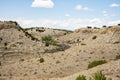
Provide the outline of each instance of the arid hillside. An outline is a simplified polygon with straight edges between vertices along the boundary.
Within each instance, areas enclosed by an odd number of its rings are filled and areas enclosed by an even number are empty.
[[[80,75],[84,75],[88,78],[98,71],[102,71],[105,76],[113,80],[120,80],[120,25],[107,27],[99,28],[84,28],[78,29],[74,31],[55,29],[39,27],[31,28],[27,28],[25,29],[20,27],[18,23],[13,21],[1,21],[0,24],[0,80],[76,80],[76,78]]]

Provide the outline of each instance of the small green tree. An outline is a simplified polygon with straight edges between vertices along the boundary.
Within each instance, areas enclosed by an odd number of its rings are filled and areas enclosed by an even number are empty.
[[[46,36],[42,37],[42,42],[45,43],[45,46],[53,45],[56,46],[58,45],[58,42],[53,39],[52,38],[49,34],[48,36]]]
[[[52,37],[48,35],[49,36],[46,36],[42,37],[42,42],[46,43],[45,44],[45,46],[49,46],[52,40]]]
[[[80,75],[75,79],[78,80],[86,80],[86,76],[82,75],[81,77]]]

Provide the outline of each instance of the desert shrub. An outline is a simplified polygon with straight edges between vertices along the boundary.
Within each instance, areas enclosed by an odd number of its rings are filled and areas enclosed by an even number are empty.
[[[4,46],[4,50],[7,50],[9,48],[5,47]]]
[[[22,61],[24,61],[24,59],[19,60]]]
[[[42,41],[51,41],[52,39],[53,38],[49,35],[47,36],[42,37]]]
[[[44,58],[40,58],[39,60],[41,64],[42,63],[44,62]]]
[[[96,35],[92,37],[92,39],[96,39],[98,37]]]
[[[34,42],[34,40],[38,41],[38,39],[32,36],[31,35],[31,40],[33,40]]]
[[[60,61],[56,61],[56,64],[62,63]]]
[[[64,33],[65,36],[67,33]]]
[[[117,41],[112,44],[119,44],[120,42],[120,41]]]
[[[77,39],[77,43],[78,42],[81,40]]]
[[[0,62],[0,67],[2,64],[0,60]]]
[[[96,72],[93,77],[93,80],[106,80],[106,79],[105,75],[102,74],[102,71],[98,72]]]
[[[101,28],[95,27],[93,28],[95,29],[99,29]]]
[[[115,61],[116,60],[120,59],[120,54],[116,55]]]
[[[53,45],[56,46],[58,45],[58,42],[53,39],[52,36],[49,35],[47,36],[42,37],[42,42],[45,43],[45,46]]]
[[[81,77],[80,75],[75,79],[78,80],[86,80],[86,76],[82,75]]]
[[[37,32],[44,32],[45,30],[40,29],[36,29]]]
[[[58,42],[54,40],[51,42],[51,45],[58,46]]]
[[[88,70],[90,68],[92,68],[99,65],[106,63],[108,61],[102,60],[97,60],[99,61],[95,61],[91,62],[88,66]]]
[[[46,43],[45,44],[45,46],[49,46],[52,40],[52,37],[48,35],[49,36],[46,36],[42,37],[42,42]]]
[[[104,25],[101,27],[105,28],[108,26]]]
[[[88,30],[89,29],[93,28],[91,26],[87,26]]]
[[[93,52],[95,51],[91,52],[89,53],[91,54],[95,53]]]
[[[81,45],[87,45],[85,43],[81,43]]]
[[[5,41],[4,46],[7,46],[9,44],[6,42]]]
[[[89,80],[107,80],[106,78],[104,74],[103,75],[102,71],[98,72],[97,72],[93,75],[92,79],[90,76]],[[78,80],[87,80],[86,77],[87,76],[82,75],[81,77],[80,75],[75,79]],[[111,78],[109,79],[108,80],[113,80]]]
[[[22,42],[16,42],[16,44],[22,45],[24,43]]]
[[[114,26],[108,26],[108,28],[112,28]]]
[[[0,41],[2,41],[3,40],[0,36]]]

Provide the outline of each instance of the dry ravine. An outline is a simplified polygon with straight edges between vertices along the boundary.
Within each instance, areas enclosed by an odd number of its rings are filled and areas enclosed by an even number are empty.
[[[89,80],[89,77],[93,76],[94,73],[98,71],[102,71],[106,78],[109,79],[107,78],[114,80],[120,80],[120,25],[113,26],[100,28],[84,28],[78,29],[74,31],[57,29],[46,28],[40,27],[29,28],[23,29],[25,28],[20,27],[18,23],[14,21],[0,21],[0,80],[76,80],[76,78],[80,75],[85,75],[88,80]],[[96,65],[99,64],[101,65]]]

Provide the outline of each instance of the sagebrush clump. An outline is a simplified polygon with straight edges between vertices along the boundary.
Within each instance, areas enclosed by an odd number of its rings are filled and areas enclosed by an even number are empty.
[[[105,74],[104,76],[100,70],[100,72],[96,72],[93,77],[93,80],[106,80]]]
[[[99,61],[94,61],[90,63],[89,62],[88,69],[90,68],[94,68],[93,67],[103,64],[108,62],[105,60],[97,60]]]
[[[88,80],[102,80],[107,80],[105,76],[102,72],[101,70],[100,72],[96,72],[93,76],[94,77],[90,77]],[[77,80],[87,80],[87,79],[86,78],[86,76],[82,75],[81,77],[80,75],[75,79]],[[112,79],[111,78],[111,80],[112,80]]]
[[[82,75],[81,77],[80,75],[75,79],[78,80],[86,80],[86,76]]]
[[[96,34],[95,36],[92,37],[93,40],[97,38]]]
[[[39,60],[41,64],[42,63],[44,62],[44,58],[40,58]]]

